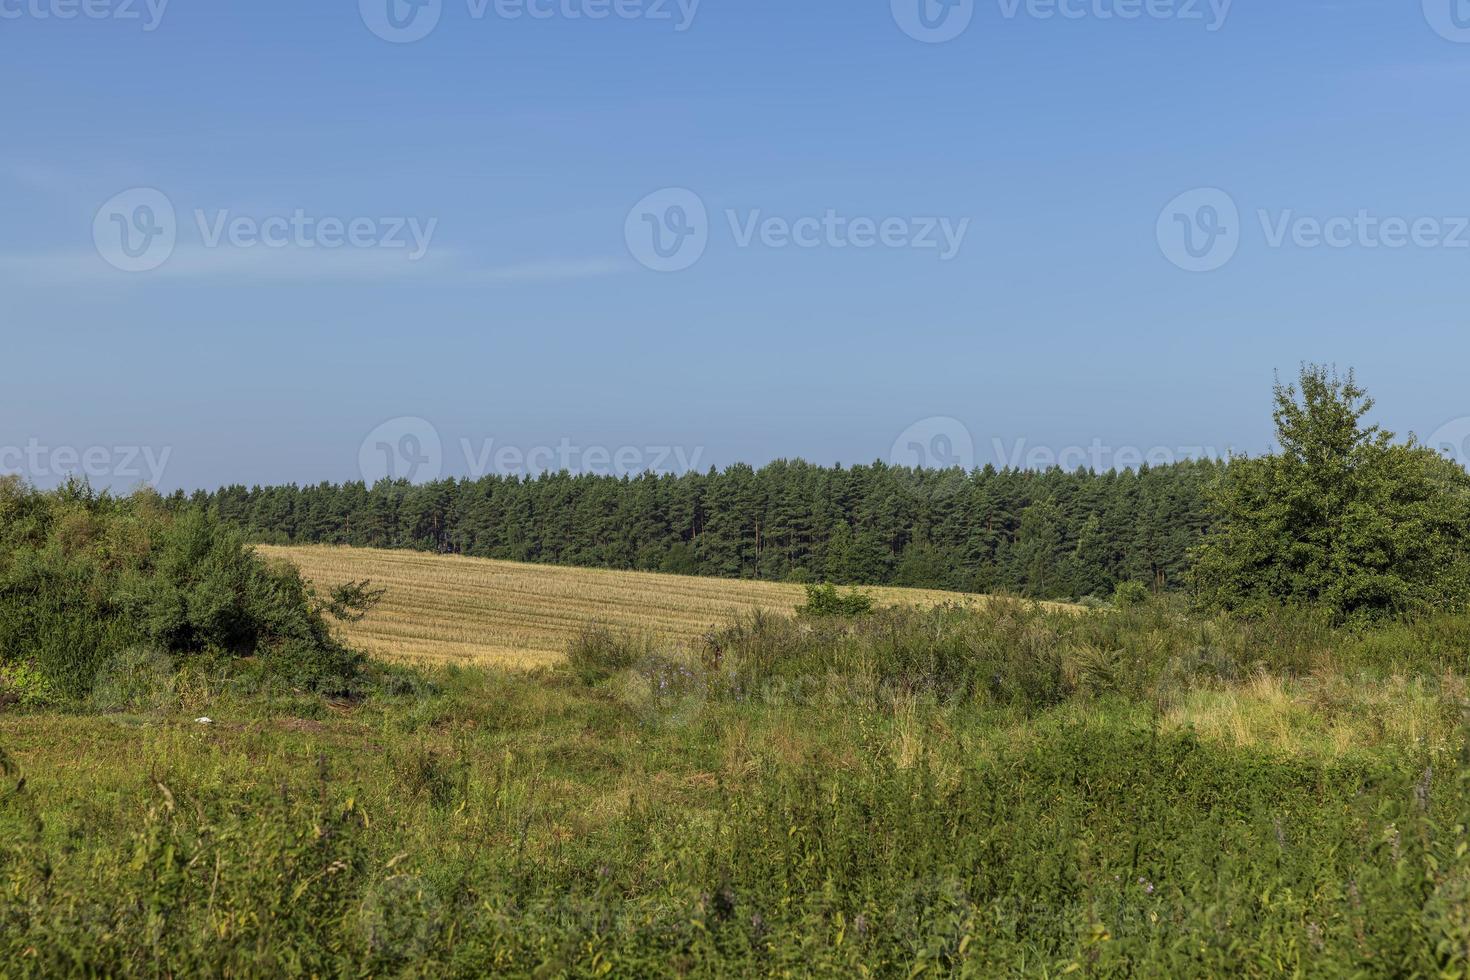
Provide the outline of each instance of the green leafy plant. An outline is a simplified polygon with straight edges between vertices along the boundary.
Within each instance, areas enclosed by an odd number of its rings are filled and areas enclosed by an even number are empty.
[[[387,592],[384,588],[373,588],[370,580],[346,582],[331,589],[329,597],[323,608],[326,613],[339,621],[353,623],[359,622],[382,601]]]
[[[8,700],[29,707],[43,706],[59,701],[59,695],[44,673],[31,663],[22,661],[7,664],[0,662],[0,705]]]
[[[1128,581],[1117,584],[1113,600],[1114,605],[1120,608],[1128,608],[1140,605],[1148,601],[1152,594],[1148,586],[1142,582]]]
[[[807,602],[797,609],[799,615],[812,618],[835,617],[861,617],[872,613],[874,605],[871,594],[855,589],[850,589],[845,593],[841,593],[831,584],[809,584],[805,586]]]

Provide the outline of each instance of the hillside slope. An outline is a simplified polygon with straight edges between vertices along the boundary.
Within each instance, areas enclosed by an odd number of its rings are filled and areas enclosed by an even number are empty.
[[[756,608],[789,613],[806,598],[800,585],[524,564],[405,551],[322,546],[289,547],[259,546],[262,555],[293,561],[321,591],[350,580],[368,579],[389,591],[381,604],[360,623],[345,626],[348,641],[377,656],[400,661],[516,664],[530,666],[551,662],[563,654],[569,640],[591,623],[643,631],[674,641],[686,641],[739,614]],[[979,597],[948,592],[876,587],[869,590],[880,604],[932,605],[978,601]]]

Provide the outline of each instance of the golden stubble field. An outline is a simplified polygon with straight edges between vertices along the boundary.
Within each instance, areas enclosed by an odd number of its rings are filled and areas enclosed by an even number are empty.
[[[673,641],[687,641],[734,617],[757,608],[790,614],[806,597],[800,585],[535,565],[413,552],[322,546],[291,547],[259,546],[262,555],[296,563],[321,592],[349,580],[367,579],[388,590],[383,602],[361,622],[342,626],[349,642],[376,656],[395,661],[533,666],[550,663],[563,655],[569,641],[587,626],[597,624],[642,632]],[[926,606],[983,601],[981,597],[916,589],[867,588],[879,604]]]

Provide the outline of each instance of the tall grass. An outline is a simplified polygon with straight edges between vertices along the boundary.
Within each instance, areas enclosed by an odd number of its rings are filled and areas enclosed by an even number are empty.
[[[1287,680],[1323,674],[1383,681],[1408,674],[1435,677],[1470,666],[1470,617],[1445,615],[1364,628],[1336,628],[1327,617],[1310,610],[1279,609],[1255,618],[1193,615],[1181,600],[1165,601],[1083,614],[1016,600],[997,599],[978,607],[886,608],[875,616],[801,620],[758,612],[705,635],[695,653],[715,694],[735,698],[790,696],[796,699],[859,696],[867,701],[900,695],[1037,710],[1071,699],[1116,696],[1165,705],[1179,693],[1205,686],[1242,684],[1263,673]]]
[[[709,702],[671,727],[571,676],[463,675],[439,677],[436,694],[372,700],[353,718],[299,724],[230,700],[212,705],[213,727],[163,717],[141,729],[98,718],[15,717],[0,725],[10,767],[0,790],[0,958],[8,975],[822,976],[998,975],[1191,976],[1314,974],[1454,975],[1467,964],[1467,780],[1454,752],[1438,754],[1405,741],[1330,761],[1269,755],[1160,726],[1149,708],[1115,699],[1064,704],[1034,714],[1020,729],[1013,714],[898,697],[885,711]]]

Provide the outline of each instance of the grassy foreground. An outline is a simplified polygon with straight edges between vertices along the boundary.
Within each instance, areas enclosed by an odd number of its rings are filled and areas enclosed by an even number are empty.
[[[388,590],[384,602],[361,622],[347,625],[345,635],[350,644],[388,660],[434,664],[537,666],[562,658],[570,641],[591,624],[647,633],[661,640],[687,644],[734,616],[756,610],[790,613],[806,598],[801,585],[548,566],[404,551],[324,546],[289,547],[257,546],[261,555],[294,563],[318,588],[327,589],[345,582],[366,579]],[[875,588],[867,590],[882,604],[922,606],[979,601],[979,597],[919,589]]]
[[[533,671],[454,667],[389,675],[363,703],[344,709],[284,687],[243,688],[228,676],[185,671],[142,696],[131,710],[108,714],[18,711],[0,715],[0,971],[9,976],[107,975],[534,976],[1296,975],[1463,976],[1470,961],[1470,794],[1465,757],[1467,622],[1457,617],[1341,634],[1312,619],[1197,620],[1165,605],[1081,616],[999,601],[972,610],[890,611],[859,621],[801,621],[762,613],[717,630],[690,652],[598,631],[575,639],[566,665]]]

